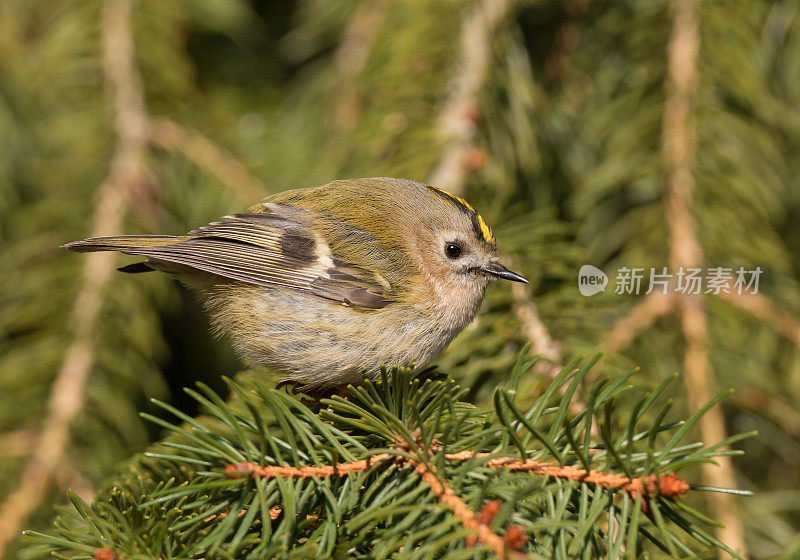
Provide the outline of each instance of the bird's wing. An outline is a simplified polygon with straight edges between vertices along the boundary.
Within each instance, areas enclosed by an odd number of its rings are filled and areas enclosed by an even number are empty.
[[[264,206],[270,211],[237,214],[202,227],[183,236],[124,236],[91,238],[64,245],[68,249],[80,252],[114,250],[128,254],[145,256],[150,259],[178,264],[224,277],[256,285],[292,289],[354,307],[377,309],[384,307],[393,301],[391,285],[376,272],[345,262],[337,257],[323,238],[307,227],[306,220],[294,209],[271,204]]]

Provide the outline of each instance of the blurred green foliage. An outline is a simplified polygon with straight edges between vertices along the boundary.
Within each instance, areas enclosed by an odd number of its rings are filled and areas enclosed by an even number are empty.
[[[485,156],[468,175],[465,194],[495,228],[501,247],[533,282],[530,289],[544,323],[570,356],[595,352],[614,321],[625,316],[641,298],[606,293],[584,299],[576,289],[577,268],[588,262],[610,272],[623,266],[660,267],[668,265],[661,153],[666,53],[671,24],[667,0],[541,0],[517,2],[492,36],[489,68],[475,110],[478,131],[474,143]],[[133,33],[148,113],[198,131],[238,159],[271,192],[356,176],[398,176],[425,181],[448,147],[436,127],[457,66],[462,21],[474,4],[468,1],[242,0],[138,0],[133,7]],[[58,245],[89,234],[96,190],[106,175],[114,145],[113,110],[103,71],[101,32],[103,3],[98,0],[1,0],[0,19],[0,434],[36,434],[44,419],[51,385],[71,336],[70,313],[81,275],[82,258],[64,253]],[[789,315],[800,316],[800,5],[796,0],[705,0],[700,3],[699,81],[693,120],[697,136],[694,209],[707,266],[759,266],[765,271],[759,290]],[[155,275],[126,276],[116,274],[102,306],[97,352],[82,412],[72,427],[67,462],[92,485],[111,475],[114,466],[159,436],[136,415],[153,395],[197,412],[179,389],[200,379],[221,390],[220,376],[241,369],[225,342],[214,341],[198,304],[171,280]],[[730,432],[758,429],[761,435],[740,444],[747,454],[734,460],[740,486],[758,491],[743,508],[752,557],[790,559],[800,554],[800,349],[770,326],[724,301],[706,297],[716,389],[738,389],[724,407]],[[150,145],[147,154],[148,181],[136,187],[125,222],[127,233],[180,233],[252,204],[178,153]],[[502,382],[526,340],[508,286],[492,287],[481,316],[437,362],[482,401]],[[667,315],[637,337],[628,348],[601,361],[600,372],[640,365],[633,382],[647,389],[681,368],[683,345],[676,318]],[[16,487],[28,450],[0,447],[0,496]],[[373,11],[360,59],[347,57],[342,45],[366,10]],[[70,480],[59,480],[28,527],[45,527]],[[519,388],[531,403],[545,381],[529,376]],[[671,396],[684,407],[685,395],[675,387]]]

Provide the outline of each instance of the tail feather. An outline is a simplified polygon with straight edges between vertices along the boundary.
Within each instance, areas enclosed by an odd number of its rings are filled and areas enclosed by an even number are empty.
[[[94,237],[68,243],[61,247],[76,252],[115,251],[131,254],[145,254],[149,248],[169,246],[187,238],[182,236],[148,235],[125,235],[122,236]]]

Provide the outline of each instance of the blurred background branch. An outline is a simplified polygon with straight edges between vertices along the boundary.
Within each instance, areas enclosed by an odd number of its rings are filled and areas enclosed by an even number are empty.
[[[468,157],[473,146],[477,130],[477,121],[480,117],[478,101],[490,65],[493,36],[511,8],[513,0],[479,0],[465,15],[462,23],[459,40],[460,51],[457,57],[449,93],[438,117],[438,130],[445,147],[442,157],[432,172],[428,182],[456,194],[463,192],[469,167]]]
[[[242,368],[225,342],[214,341],[200,306],[182,288],[153,274],[129,278],[112,273],[122,262],[99,253],[83,260],[62,253],[57,246],[88,235],[114,232],[179,234],[256,202],[266,193],[356,176],[399,176],[430,181],[467,197],[494,227],[501,247],[533,284],[490,288],[481,315],[438,360],[480,404],[502,383],[527,340],[546,359],[518,387],[519,399],[533,401],[562,363],[605,349],[598,371],[642,367],[629,382],[653,389],[676,370],[684,376],[685,388],[668,394],[682,413],[697,409],[702,400],[732,386],[738,394],[702,424],[702,440],[711,445],[728,432],[758,429],[761,436],[736,445],[747,452],[703,471],[719,483],[758,491],[739,515],[723,496],[715,515],[729,515],[722,539],[754,558],[794,559],[800,550],[800,508],[785,498],[800,485],[800,254],[800,21],[797,1],[656,0],[641,2],[485,0],[400,2],[341,0],[92,1],[59,3],[39,1],[3,4],[0,20],[0,279],[0,536],[8,558],[16,557],[20,527],[48,526],[53,502],[63,503],[66,486],[87,494],[123,460],[161,436],[136,416],[155,395],[192,414],[197,410],[180,389],[201,380],[221,390],[220,376]],[[623,267],[762,267],[759,289],[705,294],[618,293],[611,282],[604,292],[584,298],[576,287],[577,272],[587,262],[610,274]]]
[[[5,497],[0,508],[0,557],[4,552],[8,543],[18,535],[31,512],[39,506],[54,478],[62,477],[62,482],[70,482],[82,490],[88,486],[77,473],[75,467],[65,458],[72,435],[72,426],[85,402],[84,393],[95,359],[100,312],[116,262],[114,256],[92,252],[85,261],[81,281],[70,320],[72,338],[51,388],[46,417],[34,448],[19,476],[19,483],[13,493]],[[130,201],[130,193],[136,184],[145,180],[146,119],[141,81],[134,59],[135,54],[130,26],[131,0],[107,0],[103,15],[103,56],[105,74],[115,113],[115,129],[117,141],[108,176],[98,189],[91,230],[93,236],[120,234],[124,216]],[[65,468],[76,475],[60,475]]]
[[[704,262],[703,252],[697,234],[697,226],[692,212],[694,184],[693,173],[696,147],[693,108],[698,78],[697,73],[700,36],[698,17],[698,0],[673,0],[671,4],[672,20],[672,32],[669,44],[666,91],[663,119],[663,155],[666,174],[665,201],[665,218],[669,233],[670,266],[675,270],[701,267]],[[714,374],[709,354],[708,317],[701,295],[679,294],[675,306],[686,346],[683,363],[684,380],[690,411],[697,411],[714,396],[715,389]],[[744,557],[748,555],[745,541],[743,524],[737,502],[731,494],[719,493],[710,498],[715,517],[725,525],[716,531],[719,538]],[[708,486],[736,488],[737,484],[730,457],[717,458],[718,465],[703,465],[703,479]],[[728,436],[722,411],[713,407],[699,422],[700,439],[706,442],[722,441]],[[727,555],[720,552],[720,558]]]
[[[149,119],[147,129],[149,141],[163,149],[180,153],[193,163],[210,175],[216,177],[220,183],[232,191],[245,203],[263,198],[265,191],[263,184],[249,173],[243,164],[224,151],[198,132],[183,128],[177,123],[167,118]]]

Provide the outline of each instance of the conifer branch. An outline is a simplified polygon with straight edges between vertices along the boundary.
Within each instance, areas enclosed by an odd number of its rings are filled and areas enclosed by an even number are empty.
[[[4,455],[10,457],[30,454],[34,448],[35,431],[26,429],[18,429],[18,430],[7,432],[0,436],[0,449],[2,449]]]
[[[333,56],[338,75],[337,80],[339,84],[333,112],[336,125],[346,129],[352,128],[362,110],[362,105],[356,86],[358,74],[362,71],[367,62],[378,32],[386,16],[390,3],[385,0],[368,0],[357,5],[345,29],[341,40]]]
[[[464,527],[475,531],[481,541],[491,547],[498,558],[505,559],[507,555],[504,540],[489,529],[488,525],[479,522],[474,513],[460,497],[456,495],[446,482],[438,477],[434,466],[424,461],[416,461],[406,457],[383,453],[364,459],[336,465],[292,467],[280,466],[263,466],[251,463],[240,463],[226,466],[225,473],[230,478],[271,478],[275,477],[306,478],[321,476],[343,476],[352,472],[364,471],[376,463],[385,462],[404,464],[416,470],[424,481],[443,504],[452,509],[454,515],[459,518]],[[451,454],[446,458],[469,458],[474,454]],[[398,447],[411,448],[411,442],[398,442]],[[427,452],[431,454],[440,447],[434,443]]]
[[[692,105],[697,81],[697,62],[700,38],[697,10],[698,0],[671,0],[672,33],[668,49],[668,72],[662,128],[663,140],[662,153],[666,174],[666,186],[664,195],[665,215],[669,233],[669,253],[672,269],[702,266],[703,252],[697,236],[697,226],[691,210],[694,184],[695,140]],[[713,373],[709,355],[707,316],[701,296],[697,294],[680,294],[675,305],[686,345],[684,357],[684,378],[690,410],[698,410],[711,398]],[[729,494],[715,493],[710,498],[716,516],[726,525],[717,532],[720,539],[744,556],[747,554],[743,527],[734,497]],[[736,482],[730,457],[720,457],[719,465],[702,465],[703,477],[709,485],[735,488]],[[703,441],[721,441],[727,438],[723,414],[719,408],[714,408],[701,418],[699,426]]]
[[[71,427],[83,404],[85,397],[84,391],[94,363],[99,314],[114,268],[114,256],[109,253],[92,253],[86,258],[79,290],[71,316],[72,339],[51,389],[45,421],[35,449],[23,469],[18,487],[5,500],[0,509],[0,557],[6,547],[17,535],[21,526],[44,498],[62,464],[71,435]],[[145,179],[144,153],[146,144],[144,103],[140,77],[134,63],[134,50],[130,27],[131,0],[107,0],[103,13],[103,40],[104,70],[115,113],[114,125],[117,141],[108,176],[98,190],[92,225],[92,236],[116,234],[120,230],[131,188]]]
[[[404,457],[387,454],[380,454],[370,458],[337,465],[293,467],[273,466],[263,466],[250,463],[242,463],[226,466],[225,471],[229,478],[270,478],[274,477],[307,478],[318,476],[343,476],[351,472],[362,471],[379,462],[394,461],[407,464],[421,475],[421,479],[427,484],[443,504],[451,508],[454,514],[466,528],[475,531],[480,540],[491,547],[498,558],[506,558],[505,541],[488,528],[488,526],[479,522],[474,513],[464,502],[446,483],[437,476],[435,467],[425,462],[412,460]],[[454,454],[452,457],[461,457]]]
[[[546,326],[539,316],[538,310],[534,301],[525,285],[514,283],[511,287],[513,299],[512,309],[517,317],[521,322],[525,336],[530,341],[532,354],[541,356],[540,360],[536,362],[533,369],[535,373],[553,379],[563,368],[562,343],[551,336]],[[579,395],[575,394],[570,402],[570,408],[573,413],[578,413],[585,405]],[[566,387],[561,387],[562,394]]]
[[[366,470],[371,465],[395,457],[388,454],[381,454],[370,458],[336,465],[292,467],[282,466],[263,466],[248,462],[239,463],[226,466],[225,473],[228,478],[271,478],[275,477],[302,478],[337,476],[342,476],[348,473]]]
[[[451,87],[451,91],[438,118],[439,133],[446,145],[444,154],[430,176],[429,183],[457,194],[463,192],[469,168],[475,168],[475,162],[470,163],[476,129],[478,98],[490,64],[492,38],[498,27],[510,11],[513,4],[512,0],[480,0],[466,15],[461,26],[460,47],[455,74]]]
[[[247,171],[246,167],[237,159],[217,146],[210,140],[197,131],[188,129],[168,118],[152,118],[147,123],[147,135],[150,142],[165,150],[180,153],[199,168],[215,178],[224,186],[236,194],[240,199],[250,202],[257,201],[264,197],[266,190],[263,184]]]
[[[620,475],[594,470],[587,470],[568,465],[564,466],[530,459],[524,461],[507,458],[498,458],[488,461],[487,466],[492,467],[505,467],[512,471],[521,471],[554,478],[575,481],[604,487],[608,489],[626,492],[634,499],[639,495],[648,498],[656,496],[675,499],[681,497],[689,492],[689,483],[673,474],[658,476],[652,475],[633,479]]]
[[[748,313],[754,317],[770,325],[773,330],[800,348],[800,321],[784,310],[780,308],[766,296],[749,292],[740,294],[730,289],[728,293],[721,291],[717,296],[736,307]]]
[[[687,481],[672,474],[659,476],[649,475],[645,477],[631,478],[613,473],[594,470],[587,470],[568,465],[562,465],[530,459],[522,460],[511,457],[496,457],[491,453],[467,450],[457,453],[447,453],[445,458],[454,462],[472,458],[487,459],[485,466],[491,468],[504,468],[510,471],[523,472],[559,479],[575,481],[609,489],[626,492],[634,499],[638,495],[648,498],[658,496],[666,498],[677,499],[689,493],[690,487]],[[226,466],[224,470],[228,478],[302,478],[344,476],[349,473],[363,471],[376,464],[386,462],[395,465],[409,465],[419,471],[421,462],[405,457],[383,453],[366,459],[334,465],[293,467],[269,465],[264,466],[249,462],[238,463]],[[432,446],[427,452],[431,455],[440,448]]]
[[[626,429],[612,436],[614,402],[629,389],[626,375],[613,382],[594,382],[588,407],[570,420],[568,399],[558,395],[560,385],[570,385],[569,398],[595,361],[567,366],[526,412],[513,403],[519,378],[533,366],[524,353],[511,373],[508,386],[495,391],[494,408],[480,410],[457,400],[466,392],[451,379],[419,378],[411,368],[393,370],[392,379],[350,388],[348,398],[323,399],[321,410],[308,409],[298,397],[256,383],[249,389],[227,381],[238,400],[237,412],[206,386],[190,393],[210,414],[208,425],[164,403],[155,403],[178,418],[178,423],[143,415],[175,434],[103,491],[92,506],[72,496],[75,512],[63,516],[51,535],[29,533],[52,551],[112,552],[121,557],[163,557],[179,546],[189,558],[216,557],[216,553],[237,557],[305,557],[309,551],[355,550],[369,557],[386,557],[392,550],[400,557],[413,557],[418,550],[446,553],[474,545],[499,558],[518,558],[522,551],[542,553],[553,550],[550,539],[565,539],[571,548],[554,556],[564,560],[604,546],[610,537],[596,521],[604,513],[630,529],[612,541],[637,551],[640,537],[653,538],[659,546],[679,542],[671,530],[682,530],[702,546],[723,546],[690,520],[692,509],[678,499],[690,490],[688,483],[669,472],[712,460],[729,441],[707,448],[695,443],[678,445],[704,412],[722,397],[716,398],[686,422],[663,423],[667,407],[644,429],[637,427],[669,381],[639,401]],[[631,505],[640,504],[657,529],[657,537],[641,526]],[[599,444],[590,439],[592,418],[602,418]],[[567,481],[573,484],[529,484],[528,477]],[[142,538],[164,528],[167,523],[171,528],[163,540]],[[664,446],[655,446],[659,433],[673,432]]]
[[[490,546],[496,556],[500,559],[506,559],[506,549],[504,540],[496,534],[485,524],[479,523],[474,513],[460,497],[456,495],[446,482],[437,477],[435,466],[421,462],[415,465],[415,469],[420,474],[423,481],[430,487],[432,492],[439,498],[440,502],[452,509],[453,513],[461,522],[465,528],[475,531],[479,539],[485,544]]]
[[[661,317],[674,311],[675,305],[674,295],[654,291],[637,304],[623,317],[617,320],[606,334],[599,346],[609,352],[622,352],[638,335],[647,330]]]
[[[489,523],[497,512],[496,503],[485,504],[478,517],[437,473],[436,468],[427,461],[413,459],[408,456],[382,453],[365,459],[332,465],[295,467],[271,465],[262,466],[251,462],[236,463],[225,467],[224,471],[227,478],[301,478],[345,476],[351,473],[364,471],[372,466],[383,462],[395,466],[414,468],[442,504],[449,507],[465,528],[475,531],[476,535],[466,541],[472,547],[477,539],[490,547],[498,558],[505,559],[526,542],[527,536],[521,527],[509,527],[505,538],[500,537],[489,528]],[[496,457],[493,453],[465,450],[460,452],[444,454],[446,459],[452,461],[464,461],[472,458],[486,459],[485,467],[506,469],[515,472],[525,472],[540,476],[572,481],[627,493],[634,501],[638,496],[642,496],[642,507],[646,513],[650,513],[649,500],[656,497],[671,499],[678,499],[690,492],[689,482],[673,474],[658,476],[652,474],[644,477],[632,478],[608,472],[582,469],[571,465],[563,465],[531,459],[522,460],[514,457]],[[423,455],[432,456],[443,449],[437,440],[433,440],[427,449],[422,450]],[[402,450],[409,450],[422,442],[398,441],[395,447]],[[281,513],[281,508],[271,508],[270,517],[275,520]],[[242,509],[237,516],[242,517],[246,512]],[[216,518],[213,514],[206,521]],[[223,512],[220,517],[228,514]]]
[[[553,338],[539,316],[537,308],[525,285],[514,283],[511,287],[514,300],[513,307],[514,312],[522,324],[525,337],[531,341],[531,353],[542,355],[542,360],[534,366],[535,371],[554,377],[562,367],[562,360],[561,343]]]

